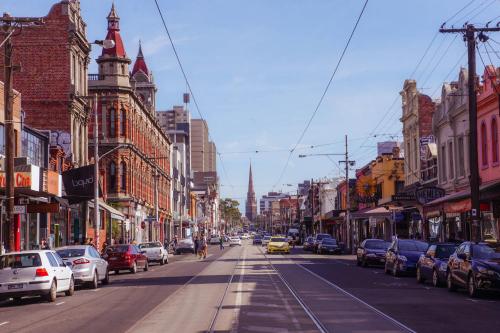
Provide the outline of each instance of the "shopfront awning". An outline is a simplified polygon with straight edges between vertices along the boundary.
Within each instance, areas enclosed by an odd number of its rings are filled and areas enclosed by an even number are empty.
[[[116,219],[118,220],[125,221],[125,217],[123,213],[120,212],[116,209],[111,206],[110,206],[103,201],[104,200],[99,199],[99,207],[105,210],[110,213],[112,219]],[[89,206],[90,208],[94,208],[94,205],[93,200],[91,201],[89,201]]]
[[[382,207],[368,208],[361,211],[351,213],[350,215],[352,219],[369,219],[370,217],[375,218],[389,218],[393,215],[393,211],[399,211],[403,209],[402,207],[391,207],[389,206],[388,208],[381,206]]]

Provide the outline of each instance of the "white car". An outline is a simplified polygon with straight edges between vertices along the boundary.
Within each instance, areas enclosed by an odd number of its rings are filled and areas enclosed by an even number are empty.
[[[247,233],[245,233],[241,235],[241,239],[249,239],[250,237],[251,236]]]
[[[74,288],[75,284],[72,269],[65,264],[61,258],[55,251],[47,250],[32,250],[34,251],[16,252],[8,253],[0,256],[0,299],[5,299],[12,298],[16,301],[20,300],[23,296],[41,296],[49,302],[55,302],[58,292],[65,292],[66,296],[72,296],[74,293]]]
[[[267,246],[269,243],[271,238],[272,237],[267,235],[263,237],[262,240],[262,246]]]
[[[209,243],[212,245],[216,245],[220,243],[220,237],[215,235],[214,235],[210,237]]]
[[[105,285],[109,283],[109,279],[108,262],[104,259],[101,256],[93,246],[87,245],[74,245],[58,248],[56,250],[57,254],[62,258],[65,264],[72,269],[74,278],[76,284],[87,284],[90,288],[94,289],[98,288],[98,284],[100,281]]]
[[[147,242],[143,243],[140,243],[138,246],[143,253],[148,259],[148,262],[157,262],[161,265],[168,264],[168,251],[164,248],[160,242]]]
[[[229,244],[230,246],[234,246],[238,245],[240,246],[242,245],[241,240],[238,236],[233,236],[229,238]]]

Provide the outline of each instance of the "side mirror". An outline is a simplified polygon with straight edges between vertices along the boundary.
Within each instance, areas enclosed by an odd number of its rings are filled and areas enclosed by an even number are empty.
[[[457,255],[458,258],[462,260],[467,260],[467,255],[465,253],[461,253]]]
[[[393,253],[397,252],[392,248],[388,249],[389,252]]]

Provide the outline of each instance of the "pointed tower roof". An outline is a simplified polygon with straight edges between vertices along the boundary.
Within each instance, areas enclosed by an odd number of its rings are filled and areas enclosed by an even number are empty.
[[[110,12],[107,17],[108,23],[108,31],[106,37],[107,40],[113,40],[115,43],[115,47],[108,49],[102,49],[102,55],[106,55],[114,57],[118,57],[125,58],[126,55],[123,42],[120,33],[119,22],[120,18],[118,16],[115,9],[114,3],[113,2]]]
[[[253,194],[254,193],[253,178],[252,171],[252,167],[250,163],[249,175],[249,179],[248,192],[249,194]]]
[[[139,49],[137,57],[131,74],[133,75],[140,71],[142,71],[144,74],[149,75],[149,71],[147,66],[143,55],[141,42],[139,40]]]

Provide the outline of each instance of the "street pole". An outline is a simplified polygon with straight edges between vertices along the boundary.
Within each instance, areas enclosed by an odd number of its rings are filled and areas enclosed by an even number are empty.
[[[99,204],[99,166],[98,143],[98,107],[97,92],[94,96],[94,127],[93,131],[94,143],[94,210],[95,232],[95,245],[98,252],[100,248],[100,227]]]
[[[349,169],[348,146],[348,138],[346,134],[345,136],[345,166],[346,188],[346,221],[347,233],[348,237],[347,238],[348,246],[351,250],[351,252],[353,251],[352,246],[352,241],[353,241],[351,232],[350,213],[350,190],[349,173]]]
[[[449,29],[443,27],[438,30],[442,33],[462,33],[467,44],[468,52],[468,91],[469,123],[469,138],[470,142],[469,147],[470,180],[471,202],[472,232],[472,240],[478,242],[481,237],[479,229],[480,227],[480,182],[478,161],[477,114],[476,68],[476,33],[492,32],[496,32],[500,31],[500,27],[491,27],[477,28],[472,24],[467,24],[466,27],[457,29],[453,28]]]

